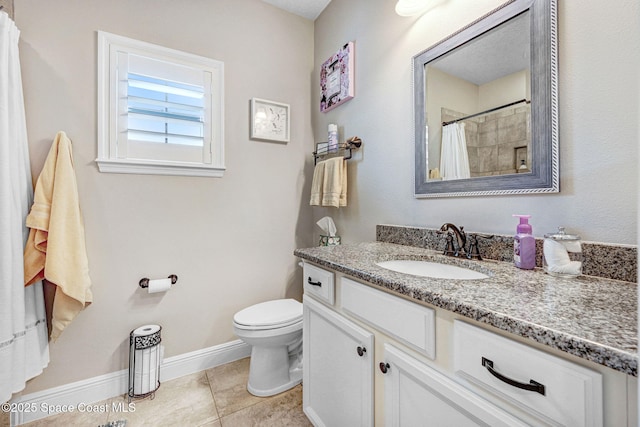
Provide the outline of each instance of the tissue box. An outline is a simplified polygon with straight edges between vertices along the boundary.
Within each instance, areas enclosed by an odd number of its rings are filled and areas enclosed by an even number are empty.
[[[341,241],[341,240],[340,236],[333,236],[321,235],[320,237],[319,246],[331,246],[340,245]]]

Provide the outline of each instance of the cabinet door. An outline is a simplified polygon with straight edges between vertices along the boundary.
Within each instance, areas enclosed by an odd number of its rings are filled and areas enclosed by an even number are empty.
[[[365,330],[306,295],[303,299],[304,305],[303,349],[304,360],[303,367],[303,408],[306,415],[315,426],[339,427],[344,426],[373,426],[373,334]]]
[[[483,399],[441,373],[392,346],[385,343],[384,350],[384,359],[379,369],[386,370],[384,384],[385,393],[384,398],[385,426],[432,426],[437,427],[496,426],[525,426],[526,424]]]

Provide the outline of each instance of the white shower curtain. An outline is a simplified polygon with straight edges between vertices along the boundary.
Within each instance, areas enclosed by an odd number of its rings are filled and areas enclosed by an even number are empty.
[[[0,403],[5,402],[11,398],[12,394],[23,389],[27,380],[40,374],[49,361],[46,320],[41,282],[24,288],[23,251],[28,235],[25,220],[33,200],[33,191],[27,142],[26,126],[18,50],[19,31],[6,12],[0,11]]]
[[[456,122],[444,126],[442,130],[442,140],[440,166],[440,173],[443,180],[463,179],[470,178],[470,171],[467,148],[465,133],[465,124],[461,122]]]

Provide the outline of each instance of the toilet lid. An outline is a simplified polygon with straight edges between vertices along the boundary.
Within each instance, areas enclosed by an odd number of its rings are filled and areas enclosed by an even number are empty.
[[[263,327],[261,326],[274,326],[279,325],[284,326],[301,320],[303,316],[303,305],[294,299],[280,299],[257,304],[244,309],[238,312],[234,316],[234,322],[239,325]]]

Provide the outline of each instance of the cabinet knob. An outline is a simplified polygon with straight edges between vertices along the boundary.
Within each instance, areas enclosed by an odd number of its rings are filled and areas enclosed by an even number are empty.
[[[364,355],[366,352],[366,348],[364,347],[358,346],[357,348],[357,352],[360,357],[364,356]]]
[[[387,373],[390,368],[390,363],[380,362],[379,367],[382,373],[385,374]]]

